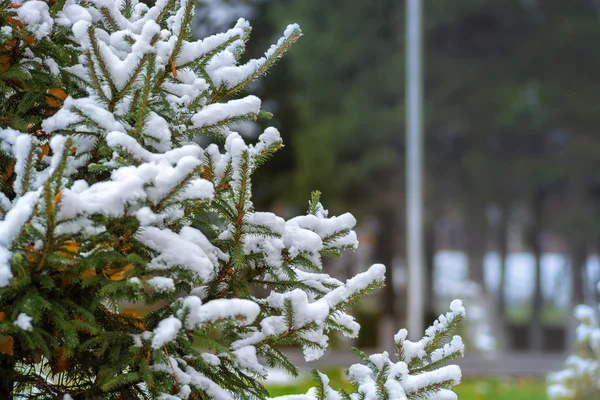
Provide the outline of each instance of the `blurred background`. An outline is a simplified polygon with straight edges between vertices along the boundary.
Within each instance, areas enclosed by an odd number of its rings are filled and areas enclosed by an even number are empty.
[[[571,310],[577,303],[597,304],[600,273],[600,136],[597,131],[600,122],[600,54],[595,47],[600,43],[600,0],[423,0],[424,151],[424,209],[425,327],[456,297],[464,299],[470,321],[464,332],[470,351],[485,359],[509,355],[531,375],[542,377],[551,367],[556,369],[575,342]],[[253,29],[248,55],[259,58],[291,22],[299,23],[305,34],[268,76],[252,89],[275,118],[267,123],[280,129],[287,147],[261,169],[253,184],[257,206],[288,217],[304,212],[312,189],[322,190],[324,206],[334,215],[349,211],[358,218],[359,251],[326,265],[339,278],[349,277],[377,261],[388,266],[387,287],[355,311],[363,327],[356,345],[368,349],[383,349],[391,340],[387,330],[406,326],[406,236],[405,101],[406,29],[405,0],[205,0],[199,4],[196,20],[198,38],[231,26],[238,17],[250,19]],[[249,138],[259,133],[263,127],[245,124],[238,129]],[[493,373],[513,375],[514,366],[499,369]],[[473,372],[486,369],[474,361]],[[337,344],[347,352],[347,342]]]

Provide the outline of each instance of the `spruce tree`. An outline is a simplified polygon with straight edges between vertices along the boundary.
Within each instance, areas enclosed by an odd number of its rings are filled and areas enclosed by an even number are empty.
[[[306,214],[288,220],[254,209],[251,190],[253,173],[283,146],[278,130],[268,127],[252,145],[232,130],[238,122],[269,118],[257,97],[243,94],[246,86],[266,73],[302,34],[297,24],[288,26],[280,40],[266,51],[262,58],[243,61],[244,47],[251,26],[242,19],[229,31],[193,41],[190,32],[194,6],[192,0],[159,0],[151,7],[133,0],[46,1],[28,0],[19,5],[4,1],[1,9],[4,64],[0,76],[3,113],[0,128],[0,161],[3,168],[0,223],[0,396],[34,399],[253,399],[269,397],[263,383],[267,366],[298,372],[282,351],[282,346],[299,346],[308,361],[322,356],[334,331],[355,338],[360,327],[347,312],[363,297],[383,284],[385,268],[378,264],[344,283],[320,271],[324,258],[357,248],[353,215],[330,216],[316,191],[310,197]],[[447,390],[460,381],[459,367],[440,365],[462,354],[462,339],[449,335],[465,314],[460,302],[454,302],[448,315],[440,317],[419,343],[408,342],[404,330],[395,337],[398,362],[391,362],[388,355],[361,356],[365,364],[351,367],[348,373],[358,392],[350,395],[330,389],[325,376],[316,372],[317,387],[302,398],[424,399],[453,394]],[[122,305],[133,303],[145,307],[146,315]]]

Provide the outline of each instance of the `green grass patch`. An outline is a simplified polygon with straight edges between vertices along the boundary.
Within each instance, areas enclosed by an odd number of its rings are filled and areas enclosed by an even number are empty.
[[[455,387],[455,391],[458,395],[460,400],[547,400],[545,382],[541,380],[508,378],[498,378],[476,379],[472,378],[470,379],[464,379],[462,383]]]
[[[458,395],[460,400],[547,400],[545,381],[525,378],[467,378],[459,385],[455,387],[455,391]],[[269,392],[271,397],[293,394],[304,394],[315,384],[309,379],[305,378],[294,384],[284,385],[272,385],[268,387]],[[331,387],[335,389],[342,388],[352,393],[352,388],[345,379],[341,372],[334,372],[328,374],[331,380]]]
[[[554,326],[564,326],[565,321],[570,317],[571,310],[565,310],[547,306],[542,309],[542,321],[545,325]],[[508,321],[517,324],[528,324],[531,318],[531,305],[519,305],[510,307],[507,311],[507,315]]]

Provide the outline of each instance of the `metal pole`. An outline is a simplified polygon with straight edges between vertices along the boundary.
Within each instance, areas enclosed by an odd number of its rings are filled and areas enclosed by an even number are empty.
[[[421,27],[422,13],[421,0],[406,0],[406,46],[407,50],[406,99],[406,135],[407,189],[406,193],[407,209],[407,244],[408,278],[408,326],[409,338],[414,341],[422,337],[424,328],[423,323],[424,307],[423,300],[423,257],[422,202],[422,70],[422,54]]]

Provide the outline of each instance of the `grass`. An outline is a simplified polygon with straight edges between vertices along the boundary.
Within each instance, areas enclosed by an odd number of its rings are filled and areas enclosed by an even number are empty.
[[[570,310],[559,309],[555,307],[545,306],[542,310],[542,320],[544,324],[551,326],[563,326],[570,316]],[[528,324],[531,317],[531,305],[519,305],[510,307],[507,311],[507,317],[509,322],[520,324]]]
[[[522,378],[468,378],[455,388],[460,400],[547,400],[545,385],[544,381]],[[272,397],[290,394],[303,394],[313,385],[310,380],[306,379],[295,384],[274,386],[269,386],[269,392]],[[341,375],[334,373],[330,375],[331,381],[331,386],[336,389],[343,388],[351,392],[351,388]]]
[[[460,400],[547,400],[545,382],[540,380],[524,379],[503,379],[499,378],[477,379],[465,379],[460,385],[455,388]]]

